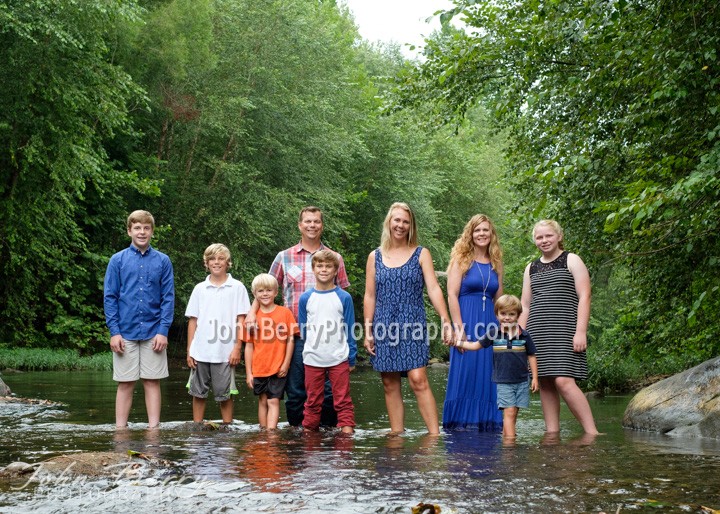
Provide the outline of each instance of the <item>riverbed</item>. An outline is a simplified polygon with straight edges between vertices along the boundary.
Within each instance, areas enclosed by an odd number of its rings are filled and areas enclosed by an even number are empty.
[[[440,505],[443,513],[510,512],[708,512],[702,507],[720,508],[720,440],[684,439],[625,430],[621,427],[622,416],[630,396],[612,396],[590,399],[601,436],[588,439],[563,405],[561,434],[553,439],[545,436],[538,395],[532,395],[530,408],[520,413],[515,444],[504,444],[499,434],[455,432],[432,438],[426,434],[410,389],[404,384],[407,432],[401,437],[387,435],[388,424],[379,376],[370,369],[360,369],[352,375],[351,390],[356,409],[357,432],[350,437],[331,430],[313,434],[299,434],[282,423],[280,431],[270,433],[258,430],[256,400],[245,387],[235,402],[235,421],[229,431],[189,432],[187,422],[191,417],[191,401],[184,387],[188,372],[176,368],[163,384],[163,409],[161,430],[146,430],[142,390],[137,387],[129,431],[116,432],[113,427],[115,386],[109,372],[41,372],[3,375],[6,382],[18,396],[49,400],[58,404],[0,404],[0,467],[17,460],[32,463],[62,454],[95,451],[135,451],[173,463],[167,470],[139,470],[133,475],[88,478],[69,475],[57,479],[0,485],[0,512],[245,512],[286,512],[407,513],[420,502]],[[448,371],[441,367],[428,370],[440,410]],[[207,417],[219,419],[218,408],[209,400]]]

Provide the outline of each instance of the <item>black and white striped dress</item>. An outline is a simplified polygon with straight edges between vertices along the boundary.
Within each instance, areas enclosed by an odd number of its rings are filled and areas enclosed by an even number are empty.
[[[577,324],[578,298],[573,277],[567,265],[569,251],[565,251],[552,262],[544,263],[539,259],[532,262],[529,270],[531,291],[532,295],[527,330],[535,343],[537,352],[538,373],[539,377],[556,376],[572,377],[579,380],[587,378],[587,365],[586,352],[573,352],[573,340]]]

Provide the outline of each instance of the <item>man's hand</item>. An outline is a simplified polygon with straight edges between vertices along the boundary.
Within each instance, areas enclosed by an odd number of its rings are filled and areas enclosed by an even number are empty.
[[[195,359],[188,355],[187,358],[187,362],[188,366],[192,369],[196,369],[197,365],[197,363]]]

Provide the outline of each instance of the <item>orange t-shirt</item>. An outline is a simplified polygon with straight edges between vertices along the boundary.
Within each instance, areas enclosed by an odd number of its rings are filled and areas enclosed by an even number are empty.
[[[278,372],[284,361],[286,352],[286,345],[289,334],[299,334],[299,328],[291,311],[286,307],[276,305],[272,312],[266,313],[259,308],[256,315],[257,329],[244,340],[254,345],[252,359],[252,376],[261,378],[274,375]]]

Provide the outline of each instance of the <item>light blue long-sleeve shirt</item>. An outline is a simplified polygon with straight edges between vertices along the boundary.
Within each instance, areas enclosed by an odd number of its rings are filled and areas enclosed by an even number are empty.
[[[111,336],[119,335],[128,340],[149,340],[158,334],[167,336],[173,320],[174,310],[174,278],[172,265],[168,256],[150,247],[143,254],[132,245],[126,249],[114,254],[109,261],[104,280],[104,307],[106,320]]]

